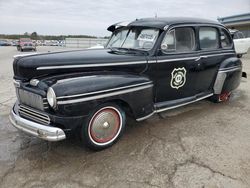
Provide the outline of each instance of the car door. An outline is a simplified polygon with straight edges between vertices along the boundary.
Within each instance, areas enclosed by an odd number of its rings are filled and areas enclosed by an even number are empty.
[[[176,100],[186,98],[197,94],[195,87],[196,79],[198,64],[196,61],[199,57],[197,50],[196,36],[195,32],[195,28],[187,26],[186,27],[178,26],[166,32],[161,44],[159,52],[157,56],[157,76],[156,99],[156,103],[160,103],[166,101]]]
[[[232,47],[232,41],[230,36],[228,32],[225,32],[222,28],[218,28],[213,26],[202,26],[198,28],[199,54],[199,60],[197,59],[196,61],[199,65],[196,76],[197,81],[194,90],[198,93],[204,92],[208,92],[212,93],[213,91],[214,80],[215,80],[220,64],[226,59],[233,55],[234,55]]]

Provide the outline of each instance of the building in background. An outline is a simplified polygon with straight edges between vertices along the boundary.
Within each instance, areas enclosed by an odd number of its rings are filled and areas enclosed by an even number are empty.
[[[224,17],[220,17],[219,16],[218,21],[223,24],[228,28],[231,29],[235,29],[241,31],[246,37],[250,37],[250,13],[247,13],[243,14],[235,15]]]

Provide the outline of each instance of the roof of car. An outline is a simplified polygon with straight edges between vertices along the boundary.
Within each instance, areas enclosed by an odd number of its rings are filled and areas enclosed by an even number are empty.
[[[205,19],[198,18],[182,17],[159,17],[154,18],[146,18],[136,19],[135,21],[129,22],[121,22],[114,24],[109,27],[108,28],[109,31],[114,31],[116,28],[124,26],[140,26],[151,27],[155,28],[164,29],[165,26],[175,24],[211,24],[222,25],[217,21],[216,21]]]

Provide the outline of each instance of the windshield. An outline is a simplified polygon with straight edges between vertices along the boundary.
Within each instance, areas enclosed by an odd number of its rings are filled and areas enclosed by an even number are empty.
[[[154,45],[159,33],[159,31],[158,29],[154,29],[148,28],[150,29],[141,28],[135,27],[137,28],[124,29],[118,30],[114,32],[112,36],[107,45],[107,48],[120,48],[131,49],[151,50]]]

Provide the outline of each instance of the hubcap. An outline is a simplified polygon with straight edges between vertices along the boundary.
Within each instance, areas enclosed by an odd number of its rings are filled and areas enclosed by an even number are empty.
[[[121,116],[118,110],[114,109],[116,108],[104,108],[98,111],[92,118],[90,122],[89,130],[90,136],[93,140],[94,142],[99,143],[106,144],[109,142],[110,142],[115,139],[115,138],[119,133],[121,125]]]

